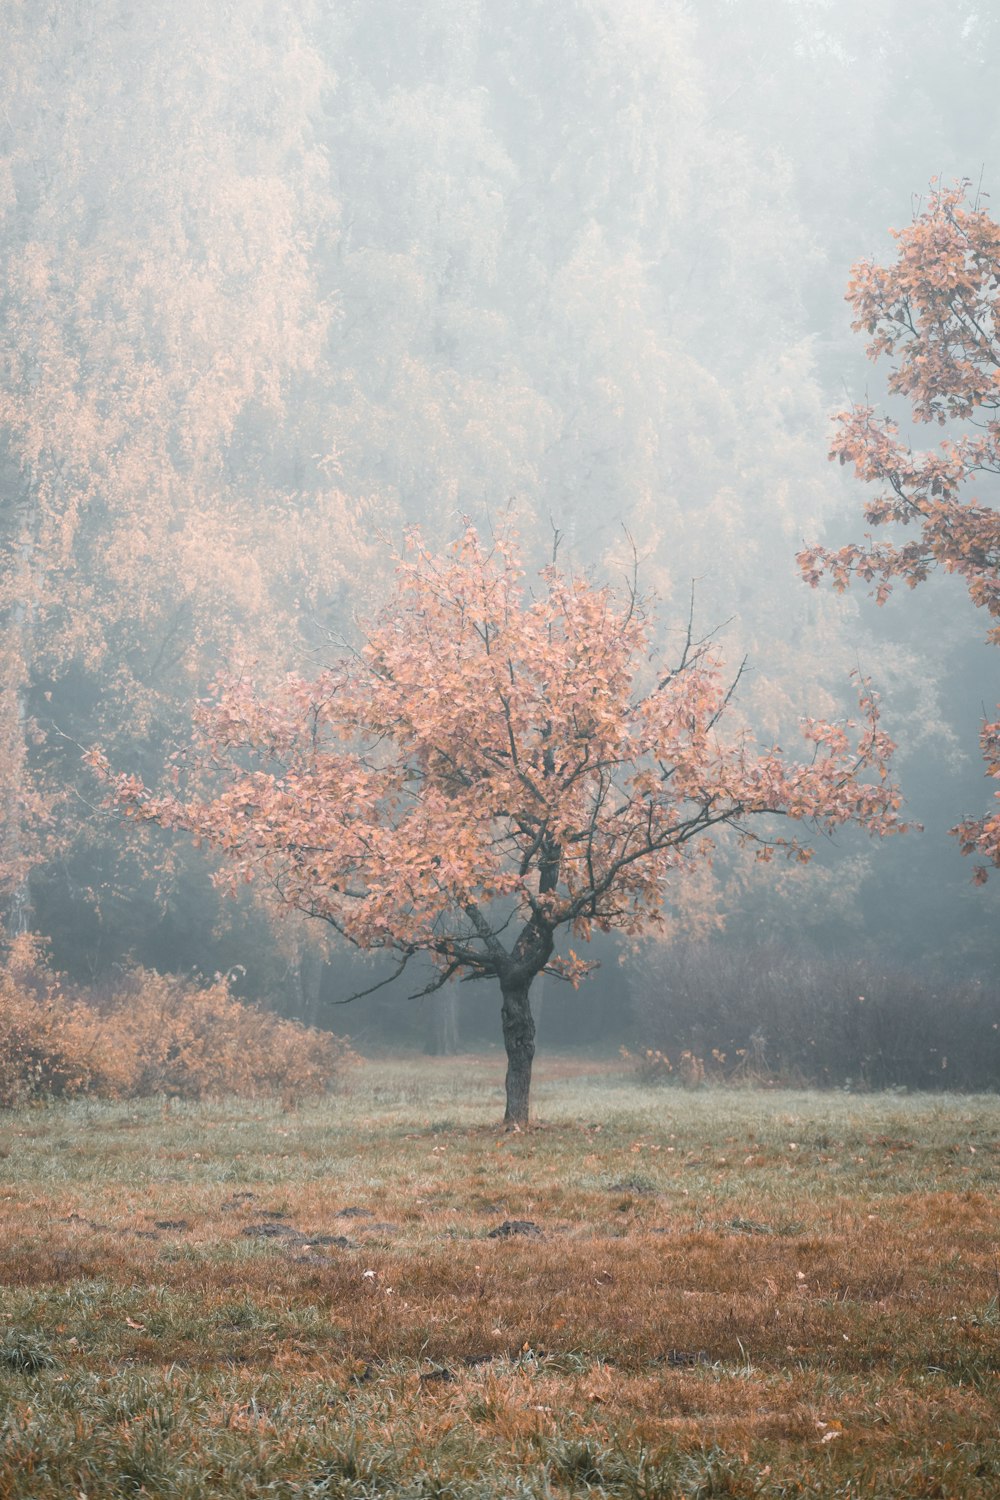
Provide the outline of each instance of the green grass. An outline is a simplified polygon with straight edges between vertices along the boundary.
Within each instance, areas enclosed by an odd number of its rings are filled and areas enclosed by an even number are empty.
[[[642,1088],[616,1067],[543,1058],[538,1071],[535,1129],[501,1134],[502,1061],[493,1058],[366,1063],[342,1096],[292,1112],[257,1103],[107,1105],[82,1102],[0,1117],[0,1500],[140,1494],[177,1497],[472,1496],[981,1496],[1000,1492],[1000,1205],[1000,1102],[996,1097],[892,1096]],[[489,1238],[489,1230],[510,1219],[533,1220],[543,1237]]]

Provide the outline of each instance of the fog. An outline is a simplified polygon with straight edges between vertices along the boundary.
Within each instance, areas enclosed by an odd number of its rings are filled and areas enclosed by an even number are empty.
[[[997,659],[960,582],[942,577],[877,609],[860,586],[842,596],[803,584],[794,557],[805,541],[837,545],[862,535],[862,485],[827,459],[830,415],[854,400],[885,400],[885,371],[870,364],[843,297],[853,262],[886,257],[934,177],[1000,192],[1000,132],[995,77],[1000,21],[992,6],[872,0],[508,0],[251,0],[145,5],[133,0],[0,0],[3,374],[0,408],[2,893],[7,933],[35,930],[49,941],[53,965],[82,982],[102,982],[130,961],[188,974],[232,971],[246,995],[370,1040],[477,1046],[490,1036],[497,1003],[482,985],[409,1005],[402,992],[334,1009],[374,971],[304,919],[275,920],[262,898],[226,899],[211,886],[212,861],[181,836],[134,829],[108,807],[82,756],[98,744],[115,767],[160,785],[215,675],[252,665],[263,682],[322,665],[391,590],[391,552],[411,522],[437,547],[468,517],[484,529],[512,511],[531,567],[544,565],[558,529],[562,564],[620,584],[635,544],[643,587],[656,594],[664,654],[677,649],[693,589],[699,628],[719,628],[728,660],[750,659],[739,710],[766,743],[792,738],[799,715],[849,712],[852,668],[875,679],[916,833],[882,843],[840,833],[805,870],[759,869],[724,853],[712,892],[676,893],[674,946],[596,944],[602,968],[578,993],[545,983],[540,1032],[552,1042],[659,1041],[657,995],[691,990],[694,963],[718,998],[746,956],[762,994],[804,972],[820,1011],[824,972],[841,998],[871,984],[992,979],[997,955],[997,881],[977,888],[948,828],[990,804],[976,735],[998,697]]]

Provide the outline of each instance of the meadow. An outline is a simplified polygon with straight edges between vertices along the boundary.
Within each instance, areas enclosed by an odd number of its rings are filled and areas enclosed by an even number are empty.
[[[293,1109],[272,1102],[76,1101],[0,1114],[0,1500],[93,1500],[106,1495],[304,1497],[669,1496],[982,1496],[1000,1493],[1000,1098],[988,1096],[823,1093],[641,1085],[621,1061],[538,1060],[532,1129],[502,1133],[502,1056],[365,1061],[334,1096]]]

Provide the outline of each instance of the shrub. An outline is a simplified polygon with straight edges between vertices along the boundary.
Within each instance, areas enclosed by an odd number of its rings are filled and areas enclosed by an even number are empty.
[[[621,1057],[642,1084],[653,1085],[674,1081],[674,1067],[668,1055],[659,1048],[646,1048],[637,1054],[622,1046],[619,1050]]]
[[[635,1061],[640,1074],[665,1080],[669,1073],[659,1059],[674,1058],[677,1081],[693,1082],[692,1066],[680,1067],[685,1058],[701,1064],[705,1080],[865,1088],[994,1089],[1000,1076],[1000,989],[973,980],[936,982],[915,973],[880,968],[863,960],[820,960],[772,948],[738,949],[709,944],[679,944],[648,957],[636,974],[633,996],[635,1028],[645,1050]]]
[[[235,999],[227,979],[218,976],[211,984],[201,986],[173,977],[137,968],[99,1006],[106,1027],[131,1062],[134,1094],[200,1098],[211,1095],[274,1093],[293,1099],[324,1092],[351,1056],[345,1041],[329,1033],[284,1019]]]
[[[87,1092],[115,1093],[111,1078],[104,1076],[101,1064],[102,1043],[100,1019],[83,1005],[71,1002],[61,989],[57,979],[45,970],[37,940],[26,936],[15,939],[10,945],[5,966],[0,971],[0,1107],[8,1108],[45,1096],[68,1097]]]
[[[343,1038],[284,1019],[238,1001],[224,977],[204,985],[142,969],[133,970],[115,987],[99,995],[68,992],[44,966],[37,941],[23,937],[11,943],[5,967],[0,972],[0,1107],[10,1107],[41,1098],[89,1095],[108,1098],[134,1098],[158,1094],[191,1099],[228,1094],[278,1094],[289,1101],[324,1092],[354,1057]]]

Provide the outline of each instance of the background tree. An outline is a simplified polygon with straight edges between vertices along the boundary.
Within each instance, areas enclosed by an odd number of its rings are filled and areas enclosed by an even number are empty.
[[[769,837],[754,826],[762,815],[780,815],[829,830],[851,821],[878,835],[899,830],[899,795],[887,772],[892,746],[878,727],[877,702],[866,684],[860,684],[863,720],[856,730],[811,720],[802,727],[813,754],[802,764],[756,747],[744,732],[724,738],[719,727],[732,697],[713,647],[690,639],[672,669],[652,665],[648,612],[633,587],[620,602],[606,589],[547,567],[537,594],[525,586],[512,540],[502,534],[486,549],[471,527],[442,561],[411,537],[412,558],[398,566],[396,596],[355,652],[311,682],[291,680],[283,692],[265,699],[243,681],[225,688],[202,718],[204,755],[223,765],[224,786],[208,798],[152,794],[132,777],[117,778],[116,798],[141,818],[188,830],[223,852],[232,885],[264,877],[282,904],[323,920],[360,948],[395,954],[398,975],[420,954],[433,960],[432,991],[454,977],[498,980],[507,1060],[506,1121],[527,1121],[535,1030],[528,991],[543,970],[577,983],[588,967],[573,951],[556,956],[559,931],[585,941],[594,929],[635,934],[656,923],[673,887],[711,856],[713,833],[726,827],[768,855],[777,847],[802,860],[809,854],[795,839]]]
[[[849,544],[838,549],[808,547],[798,557],[805,577],[815,587],[825,572],[841,592],[856,578],[869,583],[879,605],[887,601],[896,580],[915,588],[937,570],[961,577],[974,604],[1000,622],[1000,516],[988,496],[1000,470],[1000,227],[977,201],[968,202],[968,181],[951,188],[935,188],[908,228],[893,232],[899,255],[889,268],[867,261],[855,265],[847,296],[855,312],[854,328],[874,336],[867,349],[870,359],[893,358],[889,392],[907,398],[913,423],[957,424],[957,434],[927,451],[916,450],[893,418],[879,415],[871,404],[857,404],[839,415],[831,456],[852,465],[858,478],[879,487],[864,509],[865,520],[874,528],[894,524],[917,531],[912,540]],[[954,829],[964,853],[977,853],[1000,866],[1000,812],[981,818],[966,818]],[[1000,779],[1000,721],[985,723],[981,738],[989,775]],[[1000,623],[987,634],[992,644],[1000,644]],[[978,866],[977,880],[986,879],[985,867]]]
[[[324,458],[334,448],[329,426],[316,419],[315,387],[321,382],[333,305],[318,282],[310,242],[330,230],[335,216],[325,159],[312,132],[328,70],[309,42],[308,5],[182,5],[142,16],[116,0],[85,6],[41,5],[5,5],[0,85],[5,104],[0,130],[0,482],[0,629],[4,663],[0,697],[0,751],[5,787],[0,852],[0,899],[8,932],[30,925],[53,934],[57,959],[78,972],[99,971],[131,948],[161,964],[180,949],[186,963],[213,966],[211,905],[196,870],[165,860],[162,847],[128,845],[108,821],[92,817],[76,746],[100,737],[154,775],[173,736],[186,737],[190,700],[237,650],[281,671],[316,638],[366,547]]]

